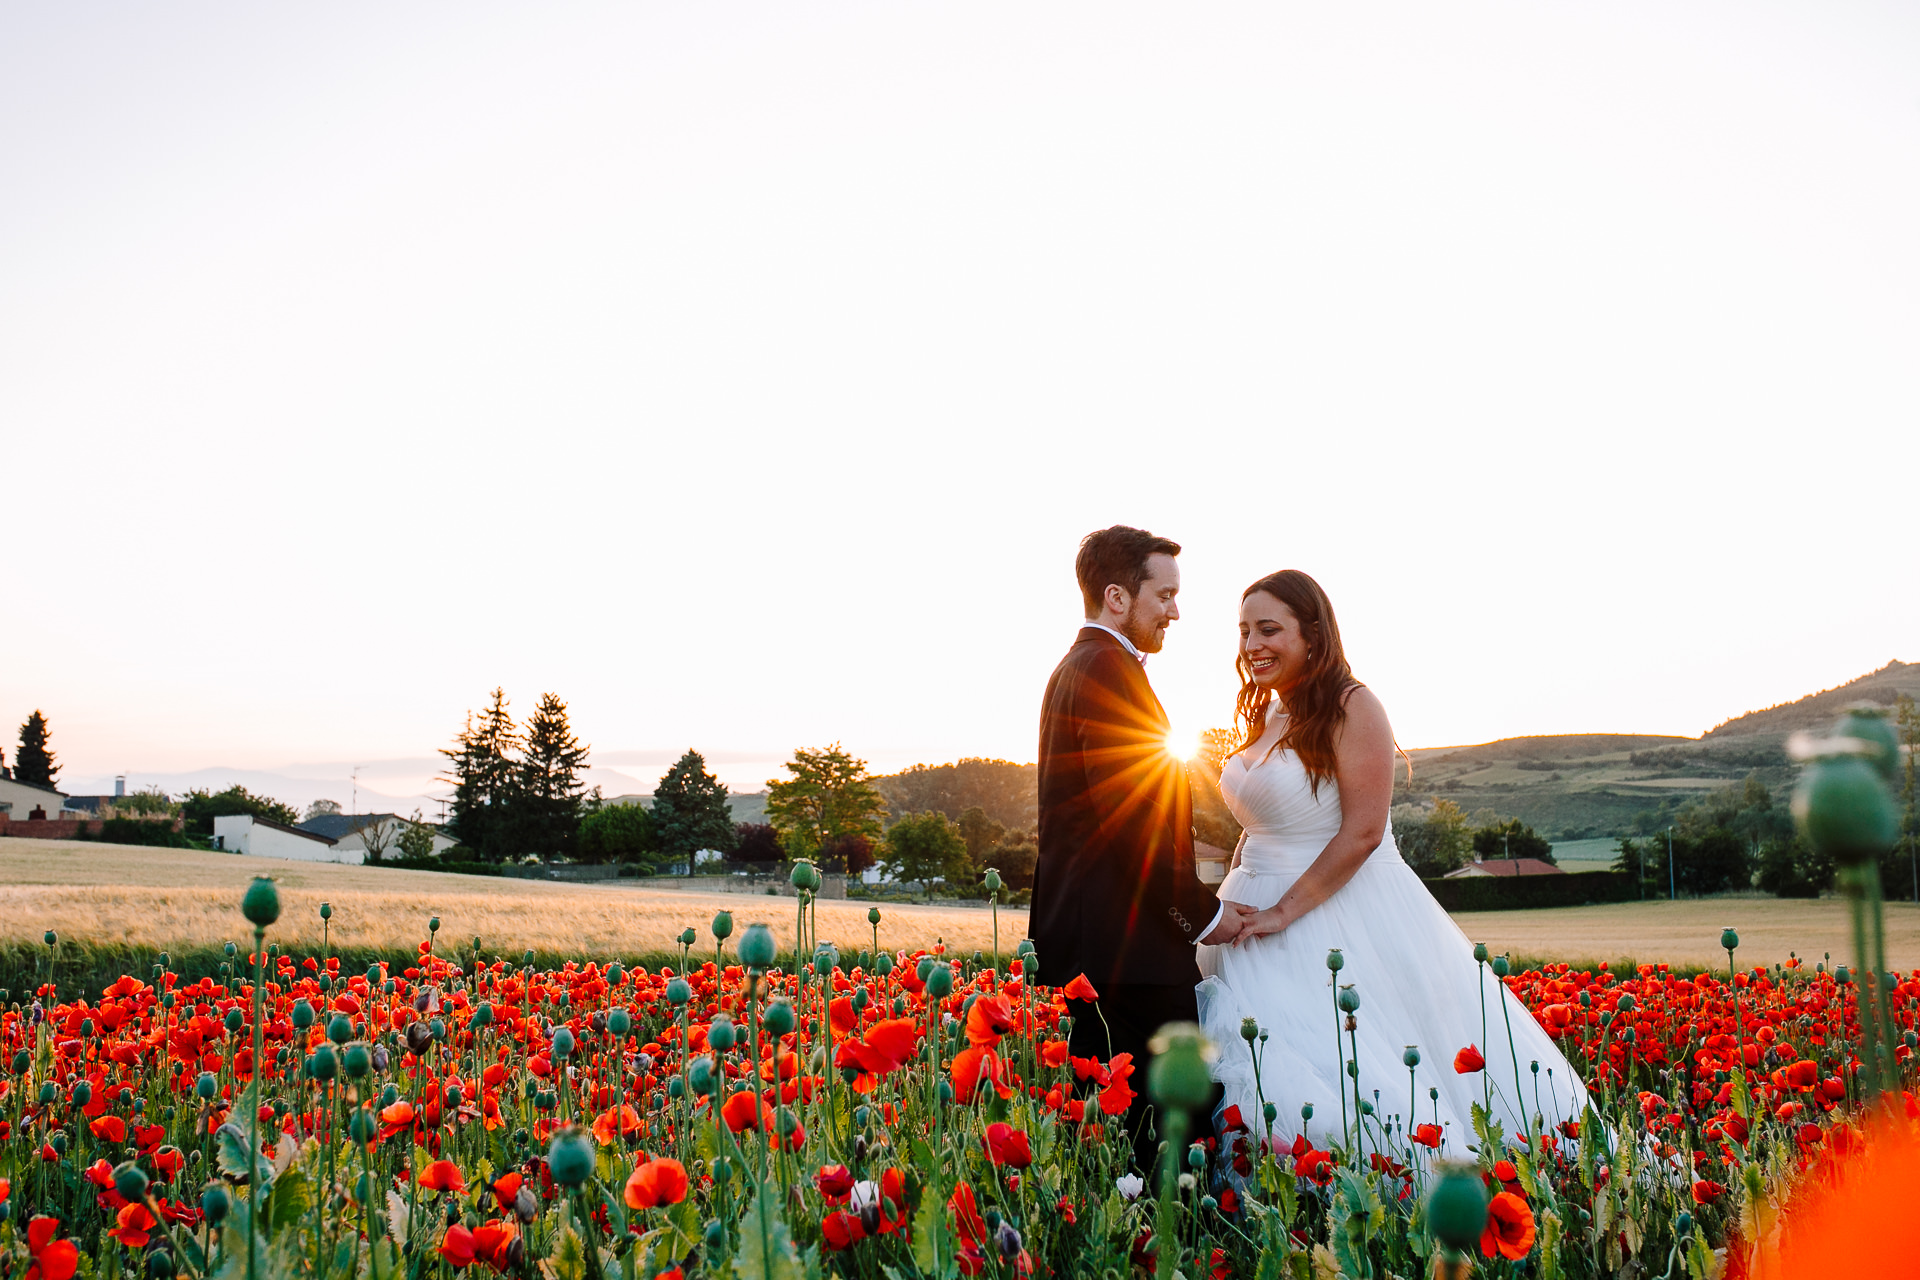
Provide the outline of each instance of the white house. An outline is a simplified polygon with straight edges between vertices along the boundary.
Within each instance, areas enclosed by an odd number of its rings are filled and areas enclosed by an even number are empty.
[[[416,824],[393,813],[363,815],[321,814],[298,824],[298,830],[334,840],[342,861],[364,862],[369,846],[378,848],[383,858],[403,857],[398,840],[404,831],[419,826],[431,832],[432,844],[428,856],[439,857],[458,843],[429,824]],[[355,854],[350,860],[345,855],[349,853]]]
[[[4,814],[12,821],[25,821],[36,818],[61,819],[67,796],[55,790],[25,783],[11,778],[0,777],[0,814]]]
[[[327,837],[249,815],[217,816],[214,821],[216,847],[232,853],[295,860],[359,864],[364,860],[364,852],[359,850],[342,852],[336,849],[337,842]]]

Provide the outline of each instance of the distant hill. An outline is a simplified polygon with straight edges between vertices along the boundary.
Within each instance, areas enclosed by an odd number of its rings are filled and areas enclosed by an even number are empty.
[[[1792,732],[1822,727],[1830,723],[1846,705],[1864,700],[1891,707],[1902,693],[1920,701],[1920,664],[1891,661],[1885,667],[1836,687],[1758,711],[1749,712],[1726,721],[1705,733],[1703,740],[1770,734],[1783,739]]]
[[[1850,703],[1865,700],[1891,706],[1902,692],[1920,701],[1920,665],[1897,662],[1835,688],[1728,720],[1697,739],[1670,736],[1601,734],[1530,736],[1473,745],[1413,750],[1411,781],[1403,766],[1396,779],[1395,803],[1445,796],[1471,814],[1516,816],[1557,842],[1610,837],[1661,826],[1666,816],[1690,799],[1756,775],[1783,799],[1794,777],[1783,747],[1792,731],[1825,727]]]
[[[751,793],[729,793],[728,802],[732,818],[737,823],[765,823],[766,791]],[[629,793],[607,798],[604,803],[611,805],[637,804],[650,809],[653,801],[651,793]]]

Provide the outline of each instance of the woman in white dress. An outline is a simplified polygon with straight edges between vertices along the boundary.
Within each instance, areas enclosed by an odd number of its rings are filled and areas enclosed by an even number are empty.
[[[1275,1139],[1352,1147],[1356,1082],[1344,1064],[1357,1062],[1358,1098],[1371,1108],[1363,1148],[1406,1162],[1414,1136],[1458,1158],[1474,1143],[1470,1108],[1491,1093],[1491,1114],[1510,1140],[1536,1132],[1530,1119],[1538,1111],[1547,1127],[1578,1118],[1587,1103],[1581,1080],[1531,1014],[1475,956],[1470,942],[1399,855],[1388,823],[1396,745],[1380,700],[1350,674],[1331,604],[1310,576],[1288,569],[1257,581],[1243,595],[1237,668],[1243,680],[1235,711],[1240,746],[1223,764],[1220,791],[1244,832],[1219,898],[1260,909],[1235,944],[1199,947],[1201,1023],[1220,1053],[1214,1072],[1243,1122],[1263,1137],[1262,1103],[1273,1104]],[[1471,1046],[1485,1058],[1485,1073],[1455,1071],[1456,1053]],[[1347,986],[1358,1000],[1352,1033],[1336,1001]],[[1242,1037],[1247,1018],[1261,1035],[1250,1044]],[[1342,967],[1331,972],[1328,953],[1337,950]]]

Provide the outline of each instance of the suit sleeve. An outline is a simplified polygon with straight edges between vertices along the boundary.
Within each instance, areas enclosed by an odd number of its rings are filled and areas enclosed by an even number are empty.
[[[1163,727],[1127,689],[1127,672],[1117,664],[1132,660],[1118,653],[1094,665],[1076,691],[1075,717],[1089,797],[1102,821],[1096,837],[1101,846],[1125,853],[1143,872],[1135,889],[1134,916],[1138,923],[1195,945],[1210,929],[1222,908],[1193,872],[1191,858],[1180,858],[1182,847],[1190,853],[1191,808],[1184,773],[1166,750]]]

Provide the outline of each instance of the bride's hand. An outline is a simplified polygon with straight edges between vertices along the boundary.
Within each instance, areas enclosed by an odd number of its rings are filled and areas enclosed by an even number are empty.
[[[1271,907],[1252,913],[1244,919],[1240,933],[1234,942],[1238,945],[1255,938],[1269,936],[1283,932],[1287,923],[1279,903]]]

